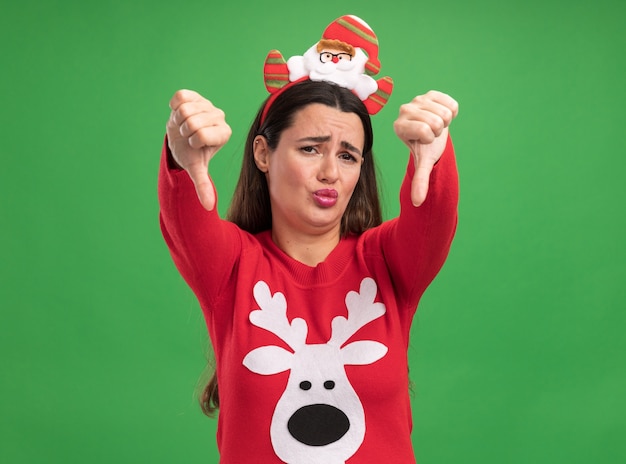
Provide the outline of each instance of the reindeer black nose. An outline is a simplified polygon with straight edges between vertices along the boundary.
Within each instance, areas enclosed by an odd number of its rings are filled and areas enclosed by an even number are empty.
[[[290,433],[295,439],[304,444],[311,446],[324,446],[335,442],[342,438],[348,431],[350,427],[350,423],[348,418],[345,413],[331,405],[321,404],[314,404],[305,406],[297,410],[291,417],[288,422],[287,426]]]

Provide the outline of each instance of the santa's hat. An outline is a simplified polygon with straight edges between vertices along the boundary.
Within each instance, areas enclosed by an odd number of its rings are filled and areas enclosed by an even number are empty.
[[[355,47],[361,48],[368,56],[368,60],[365,66],[365,72],[369,75],[375,75],[379,73],[380,69],[380,63],[378,59],[378,51],[379,49],[377,36],[365,21],[353,15],[345,15],[332,22],[325,30],[322,36],[323,39],[332,40],[339,40]]]

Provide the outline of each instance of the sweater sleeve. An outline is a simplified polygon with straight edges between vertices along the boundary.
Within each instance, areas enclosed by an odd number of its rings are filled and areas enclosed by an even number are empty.
[[[211,307],[214,300],[219,294],[220,289],[234,268],[241,249],[241,230],[232,223],[219,218],[216,205],[213,211],[208,211],[203,208],[197,196],[195,188],[187,172],[183,170],[172,168],[168,160],[168,147],[165,141],[162,151],[159,171],[158,186],[161,231],[177,269],[196,295],[205,310]]]
[[[399,217],[385,223],[380,227],[379,246],[386,262],[398,300],[414,311],[421,296],[443,266],[449,252],[456,229],[458,200],[458,174],[452,141],[449,137],[444,152],[431,173],[427,197],[423,204],[418,207],[413,206],[411,199],[411,183],[415,171],[413,159],[409,158],[407,169],[400,191],[400,213]]]

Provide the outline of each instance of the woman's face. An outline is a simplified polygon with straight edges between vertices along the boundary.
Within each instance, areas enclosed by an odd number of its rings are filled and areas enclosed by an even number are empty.
[[[364,132],[361,120],[356,114],[344,112],[318,103],[306,106],[295,114],[292,126],[282,132],[277,148],[272,151],[267,145],[266,139],[260,135],[255,141],[255,160],[260,170],[266,173],[270,196],[273,228],[308,235],[317,235],[335,231],[339,234],[341,220],[359,178],[363,160]]]

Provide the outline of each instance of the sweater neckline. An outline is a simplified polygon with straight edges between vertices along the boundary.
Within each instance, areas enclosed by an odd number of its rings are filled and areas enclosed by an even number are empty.
[[[271,231],[264,231],[257,234],[257,238],[265,252],[267,254],[282,267],[297,285],[309,287],[314,286],[333,284],[344,273],[347,266],[351,260],[355,258],[355,250],[358,237],[353,235],[341,239],[324,261],[315,266],[310,266],[299,261],[289,256],[275,244],[271,237]]]

